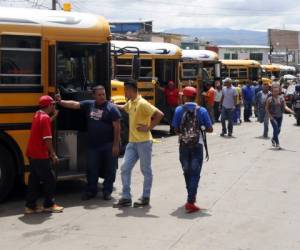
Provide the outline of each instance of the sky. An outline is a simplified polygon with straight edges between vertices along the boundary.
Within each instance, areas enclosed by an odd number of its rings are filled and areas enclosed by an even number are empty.
[[[105,17],[110,21],[135,21],[139,20],[146,21],[150,20],[154,21],[154,31],[160,31],[178,28],[224,28],[259,30],[266,30],[269,28],[275,28],[296,30],[300,30],[300,7],[299,0],[196,0],[192,1],[176,0],[70,0],[74,11],[89,12],[101,15]],[[40,7],[50,7],[52,1],[48,0],[0,0],[0,6],[31,7],[31,6]],[[60,4],[65,1],[60,0]]]

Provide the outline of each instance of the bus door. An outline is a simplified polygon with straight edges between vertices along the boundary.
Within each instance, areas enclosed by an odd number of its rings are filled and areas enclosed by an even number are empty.
[[[178,74],[179,60],[163,59],[156,59],[155,62],[155,76],[158,80],[158,84],[159,83],[161,87],[166,87],[168,83],[170,80],[174,81],[177,89],[178,85]],[[157,89],[156,90],[156,95],[155,106],[164,112],[168,121],[170,121],[170,117],[171,117],[169,109],[167,106],[166,100],[164,94],[161,90]]]
[[[154,77],[154,66],[153,68],[154,61],[151,59],[141,59],[140,68],[140,73],[138,83],[138,88],[139,92],[143,97],[145,99],[153,105],[157,104],[156,103],[155,92],[155,86],[152,82],[152,81]]]
[[[110,94],[110,70],[109,63],[110,53],[108,44],[90,44],[63,42],[59,42],[55,45],[49,45],[49,85],[54,85],[56,89],[60,92],[62,99],[80,101],[92,98],[92,88],[98,85],[102,85],[106,88],[108,99]],[[56,132],[56,148],[60,161],[59,173],[67,174],[66,173],[74,174],[83,173],[86,168],[87,129],[86,114],[80,110],[69,110],[58,106],[60,112],[55,124]]]

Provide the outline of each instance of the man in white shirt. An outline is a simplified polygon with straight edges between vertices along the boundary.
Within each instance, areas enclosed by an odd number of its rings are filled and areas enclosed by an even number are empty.
[[[227,134],[226,121],[227,119],[228,121],[228,136],[230,137],[232,136],[233,128],[233,114],[237,101],[237,94],[236,90],[232,85],[232,80],[229,78],[225,78],[224,83],[225,87],[223,87],[222,92],[222,97],[220,102],[221,116],[222,128],[222,132],[219,136],[224,136]]]

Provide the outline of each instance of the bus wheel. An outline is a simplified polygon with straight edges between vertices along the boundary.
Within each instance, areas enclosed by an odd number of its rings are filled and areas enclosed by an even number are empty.
[[[13,188],[14,187],[16,174],[15,168],[13,163],[13,159],[11,154],[4,146],[0,145],[0,202],[4,200],[9,195]]]

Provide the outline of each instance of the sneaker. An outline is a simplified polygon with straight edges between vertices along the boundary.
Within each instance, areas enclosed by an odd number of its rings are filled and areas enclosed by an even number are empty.
[[[82,194],[81,199],[83,201],[89,200],[94,198],[97,196],[94,194],[92,194],[88,192],[86,192]]]
[[[223,137],[227,134],[223,132],[219,135],[222,137]]]
[[[134,207],[141,207],[148,206],[150,202],[150,198],[142,197],[143,198],[139,198],[138,201],[134,202]]]
[[[112,197],[110,193],[103,193],[103,200],[107,201],[112,200]]]
[[[271,139],[272,146],[275,147],[276,145],[276,143],[274,139]]]
[[[131,207],[132,205],[132,200],[130,199],[121,198],[118,202],[113,205],[114,208]]]
[[[275,147],[277,150],[281,150],[282,149],[280,145],[278,144],[277,143]]]
[[[186,202],[185,207],[187,213],[191,213],[198,212],[200,209],[201,208],[197,206],[193,203],[187,203]]]
[[[232,133],[228,133],[228,137],[232,137]]]
[[[43,212],[43,208],[41,207],[37,207],[33,209],[28,207],[25,207],[25,209],[24,213],[27,214],[32,214],[39,213]]]
[[[44,208],[44,212],[59,213],[63,212],[64,209],[65,208],[56,204],[54,204],[50,207]]]

